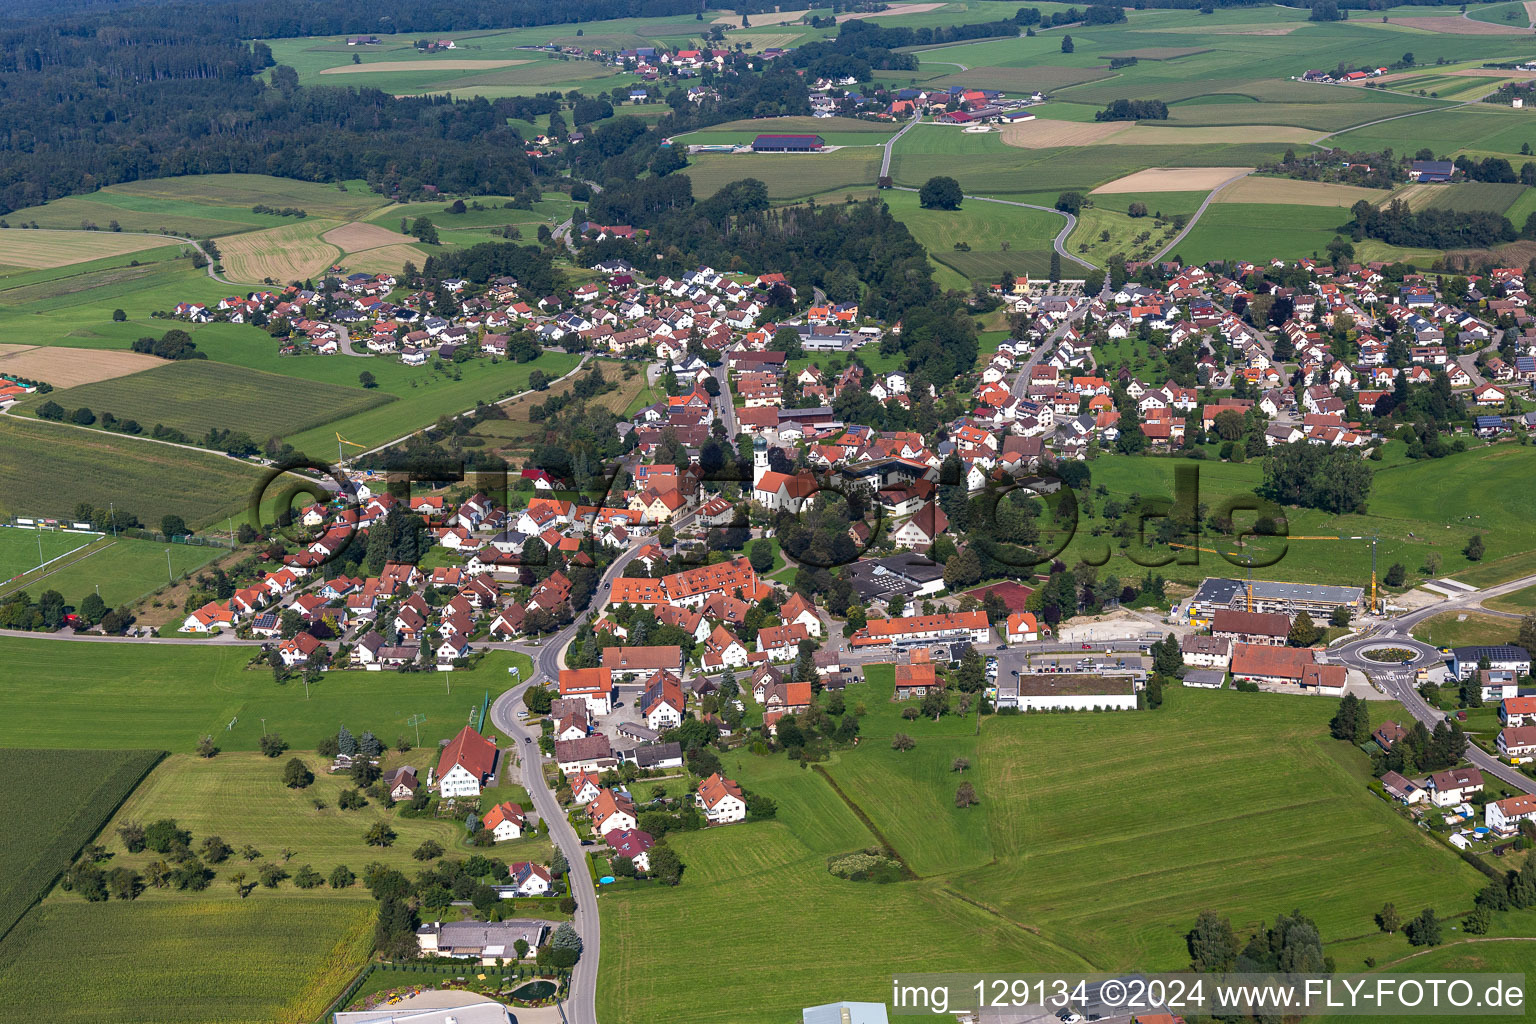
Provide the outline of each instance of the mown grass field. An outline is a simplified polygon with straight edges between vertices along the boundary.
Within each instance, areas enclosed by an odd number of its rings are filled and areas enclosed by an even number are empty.
[[[5,1019],[21,1021],[32,1015],[30,1008],[47,1004],[51,1020],[89,1024],[107,1017],[128,1024],[266,1024],[315,1020],[367,958],[372,942],[374,908],[352,899],[299,899],[261,891],[242,902],[226,884],[195,900],[151,903],[113,901],[93,904],[74,899],[51,900],[32,913],[0,945],[0,1001]]]
[[[1312,510],[1287,509],[1289,532],[1296,536],[1361,536],[1379,532],[1378,572],[1401,561],[1411,583],[1426,577],[1422,569],[1431,551],[1442,558],[1438,576],[1449,575],[1480,587],[1535,571],[1536,529],[1522,510],[1513,488],[1488,489],[1477,481],[1527,479],[1536,469],[1536,450],[1510,445],[1478,448],[1440,460],[1407,461],[1398,445],[1388,445],[1388,456],[1376,469],[1365,515],[1332,516]],[[1274,569],[1255,571],[1255,577],[1369,586],[1371,555],[1369,543],[1292,540]],[[1184,460],[1105,455],[1090,463],[1094,486],[1102,484],[1122,503],[1132,495],[1174,497],[1174,471]],[[1082,516],[1073,539],[1060,557],[1072,565],[1079,557],[1112,555],[1099,573],[1140,578],[1147,570],[1132,561],[1109,533],[1114,524],[1103,519],[1097,498],[1094,516]],[[1199,500],[1213,508],[1233,495],[1253,496],[1264,480],[1260,461],[1240,463],[1199,462]],[[1153,569],[1170,580],[1192,584],[1209,575],[1239,575],[1244,571],[1214,554],[1184,552],[1182,559]],[[1483,535],[1487,549],[1483,562],[1470,563],[1461,551],[1474,532]],[[1476,512],[1466,511],[1460,496],[1475,490],[1486,497]],[[1174,556],[1168,549],[1149,548],[1136,555],[1145,561]],[[1206,535],[1201,546],[1216,548],[1215,538]],[[1272,555],[1280,549],[1265,547],[1254,549]]]
[[[203,453],[65,425],[7,417],[0,421],[0,448],[7,454],[0,462],[0,513],[11,515],[68,517],[81,501],[103,506],[114,501],[118,509],[131,511],[146,523],[157,524],[165,513],[181,514],[194,529],[243,510],[260,477],[255,467],[211,453]]]
[[[318,455],[334,450],[336,431],[355,443],[371,446],[382,444],[430,424],[443,415],[454,415],[472,408],[478,401],[490,402],[526,390],[531,373],[537,369],[552,379],[565,375],[581,361],[579,355],[546,351],[532,362],[521,364],[505,360],[494,365],[484,358],[437,369],[432,363],[422,367],[407,367],[395,360],[347,360],[349,372],[365,368],[377,376],[381,390],[396,395],[396,402],[376,406],[288,436],[288,440],[299,450]]]
[[[1177,247],[1177,254],[1192,264],[1221,259],[1302,258],[1321,251],[1337,232],[1337,228],[1349,219],[1346,211],[1330,207],[1249,203],[1213,203]]]
[[[1484,606],[1497,610],[1526,614],[1536,609],[1536,585],[1483,601]]]
[[[861,745],[835,755],[826,771],[922,878],[884,886],[840,881],[825,870],[826,856],[873,845],[873,835],[820,775],[779,757],[733,754],[727,765],[743,784],[778,800],[778,819],[673,838],[688,871],[679,889],[615,892],[603,906],[605,941],[599,1011],[635,1020],[772,1021],[830,989],[849,999],[881,999],[893,972],[996,969],[1177,970],[1188,961],[1183,936],[1201,908],[1217,909],[1243,933],[1296,907],[1316,919],[1329,945],[1375,929],[1370,916],[1387,899],[1455,914],[1466,911],[1483,878],[1426,839],[1365,790],[1366,759],[1325,735],[1335,702],[1235,693],[1174,692],[1159,712],[988,718],[975,736],[973,720],[902,721],[886,670],[848,689],[847,704],[865,703]],[[652,951],[682,942],[689,946],[727,943],[745,959],[774,954],[776,985],[765,988],[690,957],[674,957],[658,972]],[[787,949],[768,929],[741,929],[738,922],[770,916],[786,891],[796,893],[797,941]],[[982,804],[962,811],[953,807],[954,788],[962,778],[976,785]],[[888,739],[899,730],[917,739],[910,752],[891,751]],[[958,755],[974,764],[962,777],[949,769]],[[1371,868],[1384,856],[1401,869],[1386,875]],[[1276,778],[1307,779],[1306,787],[1276,785]]]
[[[13,832],[0,849],[0,936],[4,936],[72,862],[78,850],[99,831],[117,808],[161,756],[158,751],[130,750],[113,751],[0,749],[0,766],[9,778],[30,780],[28,786],[9,786],[0,797],[0,809]]]
[[[157,423],[172,427],[199,441],[211,429],[241,431],[261,443],[270,437],[289,437],[316,426],[392,403],[392,395],[376,390],[307,381],[210,360],[177,361],[135,374],[56,392],[50,398],[69,410],[87,406],[99,416],[108,411],[120,419],[135,419],[148,433]],[[250,343],[263,343],[252,332]],[[39,403],[35,401],[27,404],[30,411]]]
[[[299,223],[292,218],[251,212],[256,205],[302,208],[308,216],[353,220],[387,202],[360,181],[328,184],[249,174],[209,174],[145,180],[108,186],[96,192],[60,199],[40,206],[21,209],[5,216],[12,225],[35,222],[42,228],[78,229],[88,220],[106,231],[110,220],[117,220],[124,231],[168,231],[187,232],[199,238]]]
[[[134,233],[51,230],[22,230],[12,228],[0,235],[0,247],[4,247],[0,261],[9,266],[36,269],[51,269],[163,246],[165,240]]]
[[[880,150],[876,148],[854,148],[814,154],[697,154],[689,157],[689,165],[680,172],[689,176],[696,197],[707,198],[728,183],[747,178],[757,178],[767,184],[769,197],[775,199],[799,198],[846,186],[874,184],[880,165]]]
[[[1416,638],[1439,647],[1504,644],[1514,642],[1520,623],[1515,619],[1469,611],[1453,612],[1439,614],[1423,620],[1414,627],[1413,634]]]
[[[267,667],[246,670],[254,648],[219,645],[164,646],[70,643],[39,639],[0,637],[0,655],[7,666],[8,685],[0,693],[0,745],[108,749],[156,747],[179,753],[192,751],[200,735],[211,734],[224,751],[256,750],[263,730],[278,733],[296,750],[310,749],[344,722],[358,735],[367,728],[389,743],[410,730],[406,721],[416,713],[428,716],[420,734],[421,747],[430,749],[458,732],[489,690],[494,698],[507,686],[509,666],[519,666],[527,679],[532,665],[524,654],[491,651],[476,667],[451,674],[332,672],[308,691],[298,682],[277,687]]]
[[[235,751],[206,760],[191,754],[173,754],[149,775],[111,820],[102,842],[113,855],[112,863],[140,869],[157,855],[150,851],[128,853],[115,831],[125,821],[150,822],[170,817],[192,833],[195,845],[208,835],[218,835],[237,852],[214,869],[224,876],[265,863],[282,863],[291,874],[306,863],[326,876],[339,864],[360,873],[364,864],[377,861],[411,874],[422,864],[411,855],[422,842],[432,840],[461,857],[469,855],[462,818],[408,818],[372,799],[364,809],[341,811],[336,804],[341,792],[354,786],[347,774],[331,775],[325,771],[326,760],[310,752],[291,752],[274,759],[257,752]],[[391,752],[383,768],[414,763],[423,781],[439,750],[434,746],[402,754]],[[339,892],[326,887],[307,891],[295,889],[290,881],[283,886],[283,894],[308,900],[338,896],[371,900],[371,895],[360,885]],[[297,755],[315,775],[315,782],[304,790],[290,789],[281,782],[285,765]],[[369,827],[383,821],[399,835],[391,847],[368,847],[363,838]],[[140,900],[186,900],[183,893],[149,889]],[[249,843],[262,855],[249,863],[238,853]],[[282,850],[295,851],[285,864]],[[313,806],[316,798],[326,804],[322,810]],[[383,741],[393,745],[395,736],[386,736]],[[515,844],[498,844],[498,852]]]
[[[94,535],[22,528],[0,528],[0,581],[9,580],[69,552],[89,545],[96,539]]]
[[[0,594],[24,588],[35,597],[47,588],[59,591],[75,607],[90,593],[98,593],[109,606],[130,605],[168,583],[171,577],[178,579],[202,567],[221,552],[218,548],[184,544],[169,545],[125,537],[113,538],[109,535],[50,567],[45,574],[30,574],[9,584],[0,584]],[[215,524],[215,530],[223,530],[223,524]]]

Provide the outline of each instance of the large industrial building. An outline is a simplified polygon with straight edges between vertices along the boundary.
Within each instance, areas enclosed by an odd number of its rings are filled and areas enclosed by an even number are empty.
[[[1293,617],[1303,610],[1315,619],[1321,617],[1324,621],[1337,607],[1345,607],[1353,611],[1364,606],[1364,588],[1257,580],[1252,581],[1251,610],[1248,581],[1224,578],[1206,578],[1189,601],[1186,614],[1188,623],[1201,628],[1211,626],[1216,610],[1237,610],[1283,614]]]
[[[756,137],[751,145],[754,152],[818,152],[827,145],[821,136],[812,134],[763,134]]]

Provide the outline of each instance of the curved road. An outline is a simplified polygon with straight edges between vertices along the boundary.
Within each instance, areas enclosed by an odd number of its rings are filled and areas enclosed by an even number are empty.
[[[1058,254],[1086,269],[1092,270],[1097,268],[1069,252],[1064,243],[1077,224],[1076,216],[1068,212],[1040,205],[969,194],[964,194],[963,199],[981,202],[988,202],[1041,211],[1062,216],[1066,219],[1066,224],[1053,240],[1053,247]],[[919,189],[900,186],[892,186],[897,190],[918,193]]]
[[[1183,240],[1192,229],[1219,192],[1235,182],[1248,176],[1253,171],[1246,171],[1222,182],[1209,192],[1199,207],[1186,223],[1183,229],[1165,245],[1150,257],[1149,262],[1155,262],[1160,260]]]
[[[564,855],[569,866],[570,893],[578,901],[573,924],[583,941],[583,952],[573,972],[563,1014],[567,1024],[597,1024],[595,1002],[601,943],[597,896],[586,855],[578,837],[545,778],[537,735],[517,718],[523,694],[532,684],[557,681],[565,648],[572,641],[582,620],[592,613],[588,612],[536,649],[518,646],[535,658],[532,677],[498,697],[490,709],[491,724],[512,738],[525,767],[521,779],[542,819],[548,823],[550,838]],[[605,573],[593,606],[600,607],[612,582],[634,558],[643,542],[637,538],[637,543],[618,557]]]
[[[1446,713],[1428,706],[1416,689],[1415,678],[1418,666],[1437,660],[1438,649],[1411,636],[1412,627],[1424,619],[1451,610],[1476,608],[1486,599],[1536,585],[1536,574],[1463,595],[1459,595],[1404,614],[1385,623],[1375,632],[1329,653],[1330,659],[1367,673],[1387,695],[1397,700],[1419,721],[1431,729],[1446,718]],[[1536,794],[1536,781],[1473,744],[1469,744],[1464,755],[1471,764],[1526,793]],[[1385,666],[1362,657],[1363,650],[1383,646],[1399,646],[1419,652],[1420,658],[1408,667]]]

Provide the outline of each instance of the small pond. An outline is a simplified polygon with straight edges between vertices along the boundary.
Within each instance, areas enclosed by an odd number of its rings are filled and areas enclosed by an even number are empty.
[[[549,998],[556,992],[556,983],[544,980],[535,980],[521,986],[509,994],[511,999],[524,1002],[533,1002]]]

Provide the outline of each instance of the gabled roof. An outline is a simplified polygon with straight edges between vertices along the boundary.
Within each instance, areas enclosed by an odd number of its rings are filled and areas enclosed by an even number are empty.
[[[470,726],[465,726],[443,751],[438,764],[437,778],[441,779],[457,765],[462,766],[478,779],[483,779],[490,774],[494,767],[497,750],[495,743],[487,737],[482,736]]]

